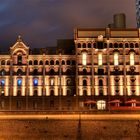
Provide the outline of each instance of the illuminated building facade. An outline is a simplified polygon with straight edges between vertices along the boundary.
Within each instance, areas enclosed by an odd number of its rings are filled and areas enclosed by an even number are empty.
[[[74,36],[74,40],[58,42],[57,48],[48,48],[40,49],[40,52],[32,52],[29,47],[25,45],[20,37],[19,37],[17,41],[10,49],[10,54],[1,54],[0,57],[0,108],[2,110],[43,110],[76,110],[78,109],[83,110],[94,109],[103,110],[109,108],[111,102],[115,104],[115,106],[124,106],[131,101],[131,106],[136,107],[140,100],[139,95],[140,97],[140,29],[112,29],[108,28],[104,29],[79,29],[75,29]]]

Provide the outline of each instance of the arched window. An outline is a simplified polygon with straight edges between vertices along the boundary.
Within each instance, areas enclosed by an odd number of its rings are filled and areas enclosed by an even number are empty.
[[[32,61],[30,59],[29,64],[30,65],[32,65]]]
[[[114,46],[116,48],[118,48],[118,43],[115,43]]]
[[[5,80],[3,78],[1,81],[1,86],[5,86]]]
[[[107,43],[104,43],[104,48],[107,48]]]
[[[22,64],[22,56],[20,55],[18,55],[18,61],[17,59],[18,65],[20,65]]]
[[[62,65],[65,65],[65,61],[63,59],[62,61]]]
[[[112,48],[113,46],[113,44],[111,43],[109,43],[109,47]]]
[[[7,65],[10,65],[10,60],[8,60],[7,63]]]
[[[130,48],[134,48],[134,44],[132,43],[130,43]]]
[[[3,68],[1,71],[1,76],[3,76],[7,73],[6,72]]]
[[[22,79],[18,79],[17,82],[17,86],[21,86],[22,84]]]
[[[67,65],[70,65],[70,60],[67,60]]]
[[[119,45],[120,48],[123,48],[123,44],[121,42]]]
[[[48,59],[47,61],[46,59],[45,65],[49,65]]]
[[[71,80],[69,78],[67,81],[67,86],[70,86],[71,84]]]
[[[99,86],[103,86],[103,80],[100,79],[99,82]]]
[[[87,90],[83,90],[83,96],[87,96]]]
[[[56,65],[59,65],[59,61],[57,59],[56,61]]]
[[[83,69],[83,75],[87,75],[87,70],[85,69]]]
[[[1,63],[1,65],[5,65],[5,60],[2,60]]]
[[[135,47],[138,48],[139,46],[139,44],[137,43],[135,43]]]
[[[87,80],[83,80],[83,86],[87,86]]]
[[[88,48],[91,48],[91,43],[88,43]]]
[[[125,43],[125,48],[128,48],[129,47],[128,43]]]
[[[50,96],[54,96],[54,90],[50,90]]]
[[[79,42],[78,44],[78,48],[81,48],[81,44]]]
[[[38,65],[38,61],[36,60],[34,60],[34,65]]]
[[[97,47],[97,43],[95,43],[93,45],[95,49]]]
[[[41,60],[40,59],[39,65],[43,65],[43,61]]]
[[[83,65],[87,65],[87,54],[88,53],[84,52],[82,54],[82,63]]]
[[[86,48],[86,43],[83,43],[83,48]]]
[[[33,81],[33,85],[36,86],[38,86],[38,79],[34,79]]]
[[[54,69],[51,69],[50,71],[50,75],[54,75],[55,74]]]
[[[50,62],[50,65],[54,65],[54,61],[52,59]]]
[[[119,65],[119,54],[120,53],[116,52],[114,54],[114,65],[117,66]]]

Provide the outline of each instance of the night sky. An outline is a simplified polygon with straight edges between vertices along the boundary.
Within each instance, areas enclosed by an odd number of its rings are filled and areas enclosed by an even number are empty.
[[[127,17],[127,27],[136,27],[135,4],[135,0],[1,0],[0,7],[0,46],[6,48],[11,47],[15,42],[19,34],[21,35],[25,43],[32,48],[40,47],[40,48],[48,46],[55,46],[57,39],[69,38],[73,38],[73,29],[77,27],[107,27],[108,23],[112,23],[113,19],[113,13],[119,13],[124,12]]]

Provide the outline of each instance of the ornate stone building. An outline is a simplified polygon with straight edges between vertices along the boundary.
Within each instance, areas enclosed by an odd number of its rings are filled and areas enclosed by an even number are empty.
[[[130,106],[133,108],[138,108],[140,91],[140,31],[138,28],[134,29],[113,29],[107,28],[105,29],[75,29],[74,36],[74,40],[68,40],[58,41],[57,47],[53,48],[45,48],[34,51],[24,44],[21,38],[19,37],[16,43],[10,48],[10,52],[6,54],[0,54],[0,110],[24,110],[28,111],[35,110],[41,111],[52,110],[87,110],[91,109],[96,110],[112,109],[112,105],[119,108]]]

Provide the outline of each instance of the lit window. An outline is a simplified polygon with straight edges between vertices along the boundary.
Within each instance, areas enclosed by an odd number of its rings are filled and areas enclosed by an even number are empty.
[[[105,110],[106,108],[106,102],[104,100],[101,100],[97,101],[97,109],[100,110]]]
[[[5,74],[5,70],[2,70],[1,72],[1,76],[4,76]]]
[[[50,80],[50,85],[53,86],[54,84],[54,79],[52,77]]]
[[[115,66],[119,65],[119,56],[118,52],[115,52],[114,55],[114,64]]]
[[[103,61],[102,63],[102,53],[99,53],[98,56],[98,65],[102,65]]]
[[[1,86],[5,86],[5,80],[1,80]]]
[[[82,64],[85,65],[87,64],[87,53],[85,51],[82,55]]]
[[[17,80],[17,85],[20,86],[22,85],[22,80],[20,79]]]
[[[130,55],[130,65],[134,65],[134,52],[131,52]]]
[[[136,103],[132,103],[132,107],[136,107]]]
[[[1,93],[1,95],[4,95],[4,90],[2,90]]]
[[[33,86],[38,86],[38,79],[34,79],[33,84],[35,85]]]

